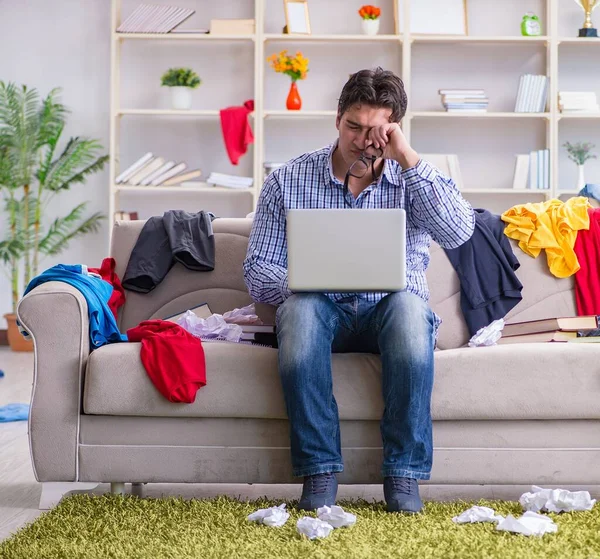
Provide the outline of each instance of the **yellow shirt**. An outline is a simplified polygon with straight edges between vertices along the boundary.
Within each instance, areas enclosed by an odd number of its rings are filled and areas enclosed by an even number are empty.
[[[573,248],[578,230],[589,229],[589,218],[587,210],[590,205],[587,197],[571,197],[565,203],[555,198],[545,202],[517,205],[504,212],[501,217],[507,224],[504,231],[507,236],[519,241],[519,247],[526,253],[533,257],[537,257],[542,249],[545,249],[550,272],[555,276],[561,278],[567,277],[578,271],[580,267]]]

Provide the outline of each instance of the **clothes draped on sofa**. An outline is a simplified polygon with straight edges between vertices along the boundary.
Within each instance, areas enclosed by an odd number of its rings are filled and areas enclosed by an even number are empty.
[[[506,222],[505,234],[509,237],[519,241],[519,247],[527,254],[535,258],[545,249],[550,272],[555,276],[561,278],[568,277],[578,271],[580,266],[576,255],[573,249],[578,231],[589,229],[589,218],[587,210],[590,205],[588,199],[584,197],[573,197],[565,202],[555,199],[544,202],[523,204],[514,206],[502,214],[502,220]]]
[[[127,330],[127,336],[130,342],[142,342],[140,357],[149,377],[159,392],[172,403],[193,403],[198,389],[206,385],[206,372],[204,351],[200,340],[175,323],[159,320],[142,321],[137,327]]]
[[[108,305],[116,320],[118,317],[118,309],[125,303],[126,299],[125,293],[118,276],[115,271],[116,263],[114,258],[104,258],[100,268],[88,268],[88,272],[97,274],[106,282],[113,286],[113,291],[108,303]]]
[[[113,293],[113,288],[110,283],[90,273],[86,266],[80,265],[69,265],[59,264],[45,271],[31,280],[25,290],[24,295],[39,285],[51,281],[58,281],[67,283],[78,289],[87,301],[89,317],[89,333],[91,348],[95,349],[109,343],[127,341],[127,337],[120,333],[115,317],[108,303]]]
[[[444,249],[459,278],[461,288],[460,297],[461,309],[471,336],[475,334],[479,329],[504,316],[522,300],[521,293],[523,286],[514,272],[521,265],[513,252],[510,242],[504,234],[505,225],[499,216],[482,209],[475,209],[475,228],[472,237],[458,248]]]
[[[220,111],[220,118],[223,137],[227,153],[232,164],[237,166],[241,156],[247,152],[248,147],[254,140],[252,129],[248,121],[248,116],[254,109],[254,100],[248,100],[241,106],[229,107]]]
[[[189,269],[199,271],[213,271],[215,264],[215,248],[212,224],[212,214],[202,211],[194,214],[179,210],[170,210],[159,216],[149,218],[145,223],[131,254],[122,282],[125,289],[142,293],[149,293],[162,281],[175,263],[179,262]]]
[[[580,267],[574,277],[576,302],[578,315],[600,315],[600,208],[588,208],[588,214],[590,222],[588,230],[581,230],[578,234],[574,247],[574,251],[577,257]]]

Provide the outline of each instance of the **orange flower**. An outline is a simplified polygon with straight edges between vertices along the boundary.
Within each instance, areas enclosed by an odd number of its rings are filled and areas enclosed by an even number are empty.
[[[371,5],[365,5],[360,8],[358,12],[361,18],[366,19],[377,19],[381,13],[381,9],[375,6]]]
[[[305,79],[308,71],[308,66],[309,60],[303,56],[300,51],[296,52],[295,56],[291,57],[287,55],[287,50],[283,50],[278,54],[274,54],[267,57],[267,60],[275,71],[279,73],[283,73],[291,77],[293,81],[300,79]]]

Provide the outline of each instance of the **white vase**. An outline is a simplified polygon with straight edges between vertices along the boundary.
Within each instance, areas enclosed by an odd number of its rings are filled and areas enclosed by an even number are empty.
[[[172,109],[187,110],[191,109],[192,105],[192,89],[188,87],[180,86],[170,87],[171,93]]]
[[[584,165],[578,165],[578,180],[576,190],[580,190],[585,187],[586,181],[585,182],[584,169]]]
[[[371,35],[375,35],[378,33],[380,24],[379,19],[362,19],[362,29],[364,34]]]

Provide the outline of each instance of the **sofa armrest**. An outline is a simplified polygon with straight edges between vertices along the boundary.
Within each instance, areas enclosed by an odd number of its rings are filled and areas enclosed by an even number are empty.
[[[86,300],[79,290],[64,282],[47,282],[35,288],[19,302],[17,313],[19,322],[32,336],[34,344],[34,366],[32,396],[29,421],[29,437],[34,473],[38,481],[77,481],[78,471],[78,457],[79,417],[81,410],[84,371],[90,350],[88,308]]]

